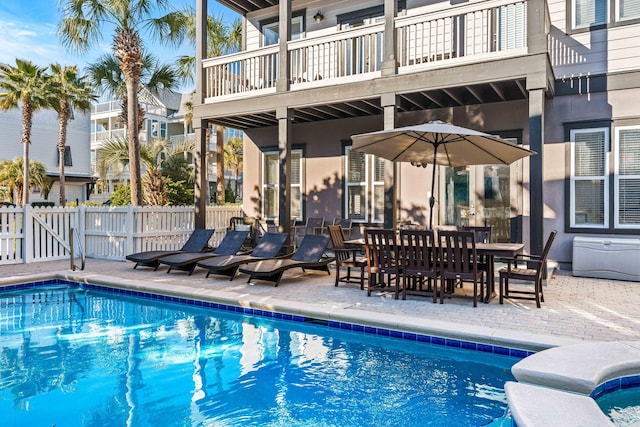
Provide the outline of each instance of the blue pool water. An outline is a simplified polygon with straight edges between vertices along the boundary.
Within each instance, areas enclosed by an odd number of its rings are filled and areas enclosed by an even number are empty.
[[[4,426],[247,426],[368,426],[379,425],[408,426],[436,425],[475,426],[488,424],[505,413],[507,407],[502,385],[512,379],[510,369],[518,358],[332,328],[311,322],[289,321],[128,296],[79,287],[46,286],[28,290],[0,291],[0,424]]]

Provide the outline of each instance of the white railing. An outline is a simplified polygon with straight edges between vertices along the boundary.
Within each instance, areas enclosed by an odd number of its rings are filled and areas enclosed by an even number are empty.
[[[274,88],[278,73],[278,46],[276,45],[255,50],[228,55],[221,57],[207,59],[203,61],[204,73],[206,84],[205,98],[211,98],[239,94],[252,91]]]
[[[477,5],[466,5],[449,9],[445,11],[428,15],[426,20],[424,16],[399,18],[396,22],[398,37],[399,66],[403,67],[464,57],[476,56],[526,47],[527,43],[527,8],[526,1],[499,0],[482,3],[483,8],[479,10]]]
[[[403,73],[429,66],[444,66],[452,60],[481,61],[497,57],[506,57],[526,53],[527,43],[527,0],[491,0],[478,3],[449,7],[441,11],[419,15],[399,16],[395,21],[398,61]],[[353,79],[374,78],[381,69],[384,35],[384,24],[377,24],[337,32],[333,34],[290,41],[287,46],[290,65],[289,74],[292,89],[305,87],[331,85]],[[235,97],[258,95],[268,89],[273,92],[278,74],[278,45],[204,60],[203,64],[206,86],[205,98],[209,103]],[[547,3],[541,13],[548,15]]]
[[[290,76],[292,83],[300,83],[360,75],[380,71],[381,67],[384,30],[384,25],[378,24],[370,26],[352,29],[326,36],[292,41],[288,44],[290,59]]]
[[[69,258],[71,252],[70,241],[72,237],[72,228],[78,231],[80,243],[87,257],[118,260],[124,260],[127,254],[140,251],[179,249],[186,241],[193,230],[194,218],[194,207],[116,207],[36,208],[28,207],[0,207],[0,264],[12,264]],[[243,215],[241,206],[208,206],[207,211],[207,227],[216,230],[210,242],[211,246],[217,246],[224,236],[231,217]]]

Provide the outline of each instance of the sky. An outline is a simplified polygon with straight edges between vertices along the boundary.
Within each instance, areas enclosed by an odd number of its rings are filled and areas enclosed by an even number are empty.
[[[30,60],[40,66],[46,66],[52,63],[60,63],[64,65],[77,65],[81,69],[105,53],[110,52],[110,44],[113,33],[104,27],[104,39],[87,53],[80,55],[69,51],[59,43],[56,33],[57,29],[57,24],[61,16],[58,10],[58,0],[0,0],[0,63],[15,64],[15,58]],[[156,56],[163,62],[172,62],[179,56],[185,54],[191,54],[192,49],[187,46],[182,46],[178,50],[157,45],[149,46]],[[222,15],[224,20],[230,21],[239,16],[232,11],[213,0],[209,0],[209,13],[217,17]],[[181,9],[187,4],[195,9],[195,0],[170,0],[174,9]],[[143,32],[143,39],[146,44],[150,37]]]

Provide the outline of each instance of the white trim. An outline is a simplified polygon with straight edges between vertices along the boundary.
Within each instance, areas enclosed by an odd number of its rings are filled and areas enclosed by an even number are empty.
[[[278,191],[279,185],[279,176],[276,176],[276,183],[268,186],[265,185],[265,179],[266,169],[265,160],[267,156],[272,155],[278,156],[278,151],[266,151],[261,153],[261,165],[262,169],[260,187],[262,191],[261,204],[261,215],[266,220],[277,220],[278,216],[274,217],[270,217],[265,214],[265,201],[266,195],[265,188],[274,188]],[[303,154],[301,149],[291,149],[291,156],[295,153],[299,154],[300,170],[300,182],[291,184],[292,188],[297,187],[299,190],[300,215],[296,217],[298,220],[302,220],[304,216],[303,207],[303,203],[302,203],[304,196],[303,192],[304,170]],[[279,206],[279,192],[276,191],[276,212],[278,212]],[[292,156],[292,162],[295,161]],[[293,205],[293,200],[290,201]]]
[[[572,129],[570,132],[570,226],[573,228],[582,228],[605,229],[609,228],[609,173],[610,169],[609,164],[609,156],[606,154],[609,152],[610,140],[609,133],[610,129],[605,127],[599,127],[597,128],[592,128]],[[602,176],[583,176],[577,179],[575,176],[575,135],[581,133],[592,133],[595,132],[604,132],[604,170]],[[603,224],[576,224],[575,199],[575,185],[576,181],[590,180],[591,179],[603,180],[603,205],[604,209],[603,216]]]
[[[619,153],[620,149],[619,136],[621,130],[625,130],[640,129],[640,125],[636,125],[634,126],[621,126],[615,128],[615,139],[614,162],[614,172],[613,170],[614,178],[614,227],[618,229],[640,229],[640,223],[634,225],[624,224],[620,224],[619,219],[619,202],[620,200],[619,193],[620,173],[619,175],[620,162]],[[640,175],[625,175],[625,179],[640,179]]]

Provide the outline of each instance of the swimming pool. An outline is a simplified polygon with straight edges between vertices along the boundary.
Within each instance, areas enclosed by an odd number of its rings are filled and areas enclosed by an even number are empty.
[[[312,319],[253,310],[209,303],[180,300],[182,304],[128,295],[109,292],[98,286],[66,286],[54,281],[29,289],[0,289],[0,412],[5,425],[183,426],[254,425],[356,426],[369,425],[483,425],[503,415],[507,407],[502,385],[513,378],[509,368],[520,359],[507,355],[520,352],[496,347],[493,351],[507,354],[490,354],[482,345],[345,324],[320,324]],[[469,346],[483,351],[465,350]]]

